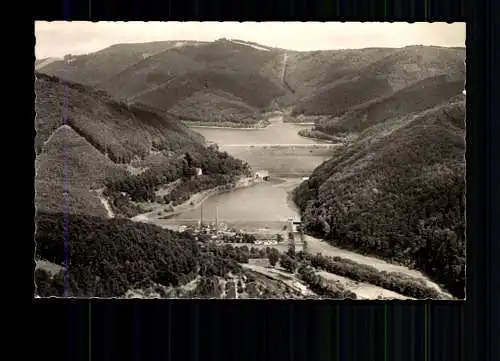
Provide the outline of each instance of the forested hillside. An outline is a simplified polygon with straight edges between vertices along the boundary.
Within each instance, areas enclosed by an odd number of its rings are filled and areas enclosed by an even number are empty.
[[[106,220],[91,216],[39,213],[37,217],[36,252],[35,257],[38,266],[35,273],[36,293],[43,297],[57,296],[82,297],[159,297],[214,298],[277,298],[282,299],[299,298],[301,294],[279,282],[271,280],[241,267],[240,263],[247,263],[250,257],[258,258],[266,257],[266,251],[228,245],[221,247],[201,243],[188,233],[178,233],[147,224],[137,223],[124,219]],[[331,286],[329,296],[341,298],[344,294],[336,287]]]
[[[448,102],[416,114],[393,118],[366,129],[356,141],[336,152],[333,158],[316,169],[309,180],[296,189],[294,197],[300,208],[307,231],[338,245],[412,266],[422,270],[443,285],[457,297],[464,298],[465,272],[465,203],[464,198],[465,190],[464,133],[465,101],[460,95]]]
[[[75,55],[67,54],[65,58],[49,64],[39,69],[46,74],[58,76],[66,80],[89,85],[97,85],[118,74],[129,67],[147,58],[167,49],[186,44],[196,44],[196,42],[176,41],[159,41],[161,42],[139,43],[116,44],[96,52],[83,55]]]
[[[293,115],[317,115],[335,117],[367,102],[378,101],[428,78],[441,81],[446,88],[447,83],[463,82],[465,78],[464,60],[465,48],[446,48],[427,46],[411,46],[403,48],[375,48],[300,52],[283,49],[264,47],[257,44],[234,40],[221,39],[211,43],[181,42],[163,42],[140,44],[119,44],[89,55],[74,57],[45,66],[41,71],[67,79],[97,86],[130,103],[143,103],[161,112],[168,112],[188,121],[228,124],[253,124],[258,122],[263,112],[276,110],[291,109]]]
[[[323,118],[316,122],[314,129],[331,135],[338,135],[344,133],[358,133],[371,126],[385,121],[385,120],[397,117],[403,117],[409,114],[420,112],[438,105],[449,101],[453,97],[460,93],[464,86],[463,80],[453,81],[448,81],[446,75],[426,78],[396,92],[383,96],[378,97],[372,100],[350,108],[340,116],[331,115]]]
[[[395,49],[381,49],[341,50],[333,54],[332,60],[326,59],[324,54],[319,53],[316,57],[312,56],[307,60],[312,63],[319,60],[318,68],[324,69],[320,80],[314,80],[319,69],[312,73],[312,79],[308,79],[306,74],[310,74],[311,70],[306,66],[299,68],[302,74],[294,75],[293,69],[287,72],[289,78],[298,77],[297,88],[301,89],[302,83],[309,84],[313,81],[309,88],[310,92],[299,99],[293,107],[293,114],[341,116],[352,108],[367,102],[382,98],[423,81],[428,78],[439,82],[443,87],[447,87],[447,83],[465,82],[465,49],[433,47],[429,46],[410,46],[405,48]],[[288,82],[294,84],[293,79]]]
[[[128,106],[115,100],[105,92],[37,73],[35,87],[36,92],[35,149],[37,153],[35,186],[37,209],[52,212],[66,212],[96,215],[104,215],[103,205],[95,191],[107,187],[107,194],[116,212],[130,216],[138,210],[130,205],[130,201],[154,200],[154,191],[159,185],[179,179],[189,180],[196,167],[204,167],[204,177],[189,181],[191,185],[178,192],[178,199],[184,199],[194,192],[233,181],[234,177],[247,171],[246,164],[213,148],[205,146],[203,138],[190,130],[177,119],[171,116],[157,114],[140,106]],[[127,193],[132,183],[138,186],[125,197],[121,192]],[[62,201],[66,192],[69,196],[68,202]]]
[[[233,42],[223,39],[210,43],[180,42],[164,42],[145,44],[123,44],[114,46],[93,54],[78,56],[68,63],[62,61],[43,68],[43,72],[59,76],[63,78],[97,86],[108,91],[116,97],[130,103],[143,103],[160,112],[168,111],[187,120],[215,122],[233,121],[237,123],[241,121],[255,123],[259,113],[268,110],[274,99],[284,93],[280,81],[278,70],[268,69],[265,64],[283,57],[278,50],[259,50],[242,42]],[[142,56],[146,51],[149,56]]]

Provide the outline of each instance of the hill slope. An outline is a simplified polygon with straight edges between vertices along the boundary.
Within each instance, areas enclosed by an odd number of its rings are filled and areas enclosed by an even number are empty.
[[[385,96],[381,96],[374,99],[351,108],[341,116],[329,116],[319,120],[315,125],[316,130],[331,134],[346,132],[359,132],[371,126],[392,118],[404,116],[413,113],[417,113],[448,101],[453,97],[460,93],[463,88],[463,81],[449,81],[445,75],[434,77],[429,77],[415,83],[398,91]]]
[[[464,196],[465,189],[464,134],[465,100],[459,96],[446,103],[416,114],[391,119],[366,129],[354,143],[338,151],[333,158],[316,169],[310,178],[295,191],[294,198],[300,208],[307,230],[336,244],[413,266],[424,271],[446,287],[457,297],[464,298],[465,273]]]
[[[37,114],[35,147],[38,153],[43,143],[55,129],[64,124],[64,116],[69,125],[100,151],[109,155],[110,159],[116,162],[129,163],[134,156],[145,157],[155,148],[170,151],[179,150],[185,147],[203,148],[203,139],[197,134],[192,132],[175,118],[159,115],[139,107],[128,107],[124,104],[116,101],[107,93],[74,83],[66,82],[54,77],[38,74],[35,89],[37,96],[35,109]]]
[[[162,42],[118,44],[116,44],[91,54],[77,56],[67,55],[65,59],[53,62],[43,67],[43,72],[46,74],[57,76],[63,79],[79,83],[90,85],[96,85],[116,75],[120,72],[142,60],[154,55],[166,49],[195,43],[197,42],[173,41],[160,41]]]
[[[465,48],[445,48],[425,46],[411,46],[403,48],[375,48],[300,52],[267,47],[239,40],[222,39],[209,43],[184,43],[176,48],[172,42],[141,44],[121,44],[84,57],[76,57],[68,63],[58,62],[43,68],[44,72],[90,84],[97,85],[129,103],[143,103],[161,112],[170,112],[191,121],[247,123],[251,119],[257,124],[260,112],[291,108],[293,114],[336,116],[342,115],[353,107],[388,96],[427,78],[436,78],[450,83],[464,81],[465,75],[464,62]],[[218,109],[227,109],[222,116]]]
[[[87,140],[79,135],[70,126],[64,125],[56,129],[44,146],[36,161],[35,201],[38,211],[67,212],[101,216],[105,218],[105,209],[95,193],[91,192],[91,188],[95,189],[104,186],[104,180],[108,177],[126,173],[91,145]]]
[[[313,56],[307,61],[311,64],[318,62],[318,69],[308,76],[303,76],[309,70],[307,66],[297,68],[295,75],[292,68],[288,73],[290,78],[295,77],[301,81],[297,81],[299,92],[312,91],[310,96],[301,97],[293,109],[294,114],[316,115],[323,114],[338,116],[343,114],[353,107],[372,100],[389,95],[423,80],[427,78],[439,79],[445,82],[465,82],[465,69],[464,65],[465,49],[416,46],[410,46],[399,49],[369,49],[340,51],[330,60],[324,58],[324,54]],[[301,90],[301,84],[306,84],[306,88]],[[294,84],[293,79],[288,82]]]
[[[143,103],[164,111],[168,111],[177,104],[185,101],[194,108],[194,112],[184,115],[190,119],[197,120],[218,121],[218,113],[214,111],[197,114],[196,109],[209,107],[215,109],[224,107],[228,104],[234,104],[231,111],[235,121],[254,116],[256,111],[267,110],[274,98],[282,95],[284,91],[279,84],[279,77],[270,77],[264,68],[267,63],[273,61],[277,55],[276,51],[258,50],[252,47],[227,41],[220,41],[212,43],[167,50],[134,65],[101,85],[117,96],[128,99],[128,101]]]
[[[35,59],[35,65],[34,63],[35,69],[35,70],[39,70],[44,67],[52,63],[61,60],[58,58],[44,58],[42,59]]]
[[[44,73],[57,75],[63,78],[97,86],[110,92],[114,96],[125,100],[129,103],[140,103],[145,104],[159,111],[168,111],[177,104],[176,110],[185,103],[190,104],[193,108],[193,113],[181,114],[188,119],[206,121],[225,121],[232,117],[235,122],[249,118],[255,118],[257,112],[268,110],[276,97],[283,95],[284,91],[281,85],[279,74],[280,70],[267,65],[281,58],[281,52],[275,49],[260,47],[256,44],[248,44],[240,41],[233,42],[222,39],[212,43],[202,44],[186,44],[180,47],[173,47],[166,44],[150,45],[156,52],[149,57],[143,58],[137,44],[125,44],[119,47],[120,53],[114,47],[83,57],[76,57],[68,63],[59,62],[52,66],[43,68]],[[229,107],[230,108],[222,118],[216,109]],[[215,110],[199,112],[199,108],[208,108]],[[123,59],[115,59],[117,54],[122,54]],[[148,44],[141,44],[144,48]]]
[[[203,138],[190,130],[178,120],[166,115],[162,116],[138,106],[129,107],[114,100],[109,94],[79,84],[67,82],[47,75],[37,74],[35,88],[37,94],[35,108],[37,114],[35,122],[36,134],[35,141],[37,176],[36,174],[37,208],[51,212],[69,212],[104,216],[104,207],[96,192],[90,191],[105,187],[109,189],[108,195],[116,212],[125,209],[125,215],[130,216],[129,212],[134,212],[128,201],[154,200],[154,191],[160,185],[183,177],[188,179],[193,172],[193,168],[204,166],[205,177],[189,181],[190,187],[185,186],[179,196],[184,198],[191,193],[201,189],[227,183],[236,175],[246,171],[246,166],[242,162],[214,149],[205,147]],[[132,184],[135,192],[120,200],[120,195],[127,192]],[[67,192],[69,196],[69,206],[63,199]]]

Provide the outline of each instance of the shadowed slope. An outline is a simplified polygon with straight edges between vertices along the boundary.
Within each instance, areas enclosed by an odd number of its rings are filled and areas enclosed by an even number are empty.
[[[115,176],[125,172],[97,150],[87,141],[68,126],[63,125],[54,132],[44,146],[36,161],[36,171],[35,186],[36,194],[35,203],[39,211],[78,213],[105,217],[105,209],[95,193],[91,192],[91,188],[97,189],[104,186],[104,180],[109,176]]]
[[[71,58],[66,62],[57,62],[43,68],[45,72],[91,84],[96,84],[129,103],[141,103],[161,112],[172,112],[195,121],[246,123],[250,118],[256,124],[259,112],[291,109],[293,114],[339,116],[352,108],[391,94],[427,78],[445,78],[447,82],[463,81],[465,77],[464,61],[466,49],[423,46],[410,46],[403,48],[373,48],[300,52],[267,47],[239,40],[221,39],[211,43],[178,42],[179,46],[174,42],[166,42],[143,44],[120,44],[90,55]],[[230,108],[223,116],[216,115],[219,108]],[[192,109],[179,114],[179,107]]]
[[[314,115],[321,114],[338,116],[346,112],[352,107],[385,96],[428,78],[436,78],[448,82],[465,82],[465,69],[464,65],[465,49],[416,46],[410,46],[399,49],[372,49],[350,50],[334,52],[337,56],[333,56],[331,61],[321,53],[309,59],[309,63],[319,62],[318,69],[309,75],[309,79],[302,74],[293,75],[293,70],[289,70],[290,76],[305,79],[295,87],[299,93],[305,93],[305,90],[300,90],[302,83],[311,85],[313,90],[312,95],[305,95],[294,107],[293,112],[297,114]]]
[[[37,135],[35,141],[35,149],[39,152],[43,143],[53,131],[63,124],[65,116],[68,124],[101,152],[107,154],[113,161],[127,163],[131,161],[135,156],[142,157],[149,155],[152,149],[179,150],[187,146],[197,148],[203,148],[203,139],[197,134],[191,131],[176,119],[166,116],[160,116],[148,110],[137,107],[129,107],[112,99],[110,95],[102,91],[94,90],[82,85],[62,81],[54,77],[38,74],[35,86],[37,96],[35,109],[37,113],[36,122]]]
[[[161,42],[127,44],[116,44],[97,52],[84,55],[73,56],[69,55],[63,60],[52,63],[42,68],[44,73],[57,76],[63,79],[89,85],[97,85],[118,74],[125,69],[145,59],[169,48],[175,47],[178,44],[195,43],[193,42],[171,41],[163,41]]]
[[[450,98],[459,94],[463,88],[463,81],[448,81],[445,75],[435,77],[430,77],[406,87],[401,90],[357,106],[351,109],[341,117],[329,117],[316,123],[315,129],[326,133],[333,134],[340,132],[359,132],[371,126],[391,118],[404,116],[408,114],[423,111],[450,100]]]
[[[334,157],[316,169],[309,180],[303,183],[295,192],[295,199],[300,208],[308,230],[336,244],[410,265],[422,270],[443,284],[457,297],[464,298],[465,267],[464,202],[465,181],[464,146],[464,121],[465,111],[464,100],[457,97],[449,102],[418,114],[390,120],[367,129],[354,143],[335,153]]]
[[[37,205],[49,211],[68,211],[64,199],[65,187],[70,188],[70,212],[101,215],[103,206],[95,207],[98,200],[108,207],[108,215],[118,214],[129,218],[140,210],[131,201],[156,201],[155,191],[161,184],[183,179],[182,188],[172,199],[181,202],[198,191],[230,183],[236,177],[247,171],[245,163],[205,146],[203,137],[188,128],[178,120],[169,115],[160,115],[142,106],[130,106],[113,100],[108,93],[46,75],[37,74],[35,88],[37,93],[35,126],[37,131],[35,142],[38,169],[37,186],[40,195],[37,199]],[[196,167],[203,167],[203,177],[191,179]],[[90,188],[96,189],[100,193],[91,193]],[[104,194],[111,202],[101,197],[104,188]]]

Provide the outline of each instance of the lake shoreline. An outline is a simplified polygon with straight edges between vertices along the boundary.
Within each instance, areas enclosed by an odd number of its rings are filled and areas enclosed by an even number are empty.
[[[164,219],[167,219],[194,209],[198,207],[210,197],[226,192],[237,189],[250,187],[263,182],[254,179],[253,177],[241,177],[233,183],[226,184],[228,185],[219,186],[195,193],[186,201],[176,206],[170,211],[164,211],[160,210],[168,205],[157,205],[157,208],[140,214],[133,217],[130,219],[133,221],[148,223]],[[157,213],[161,212],[161,214]]]
[[[218,123],[212,122],[207,122],[183,121],[184,124],[190,128],[208,129],[233,130],[264,130],[270,127],[274,126],[278,126],[281,124],[288,124],[302,126],[312,126],[316,123],[310,122],[277,121],[273,118],[268,118],[268,119],[260,121],[254,124],[246,126],[240,125],[238,123],[226,122],[231,125],[226,126],[214,125]]]
[[[259,130],[268,128],[271,124],[268,119],[262,120],[248,126],[242,125],[238,123],[232,122],[225,122],[229,126],[223,126],[216,122],[208,122],[186,121],[188,120],[182,122],[190,128],[211,129],[219,129],[224,130],[222,129],[237,130]]]

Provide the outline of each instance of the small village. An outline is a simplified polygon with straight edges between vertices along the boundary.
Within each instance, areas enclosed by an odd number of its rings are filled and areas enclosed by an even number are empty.
[[[200,210],[200,218],[196,224],[192,225],[178,225],[178,232],[191,232],[199,241],[210,242],[215,244],[240,243],[251,244],[263,246],[270,246],[282,243],[287,239],[284,235],[290,233],[297,233],[300,228],[300,220],[295,217],[290,217],[283,225],[281,232],[276,233],[272,233],[269,229],[263,228],[252,231],[241,229],[230,228],[226,223],[219,221],[219,211],[217,207],[216,212],[216,216],[214,222],[204,222],[203,217],[203,206]]]
[[[275,245],[284,241],[284,236],[280,233],[271,234],[267,229],[260,229],[255,232],[250,232],[240,229],[229,228],[227,224],[218,220],[218,208],[216,211],[216,219],[212,223],[203,221],[203,207],[200,208],[200,218],[196,225],[178,225],[178,232],[190,232],[201,240],[212,242],[216,244],[233,243],[245,243],[268,246]],[[270,173],[266,170],[259,170],[254,173],[253,178],[256,181],[270,181]],[[201,168],[196,168],[196,175],[199,176],[203,174]],[[286,227],[282,229],[285,231]]]

